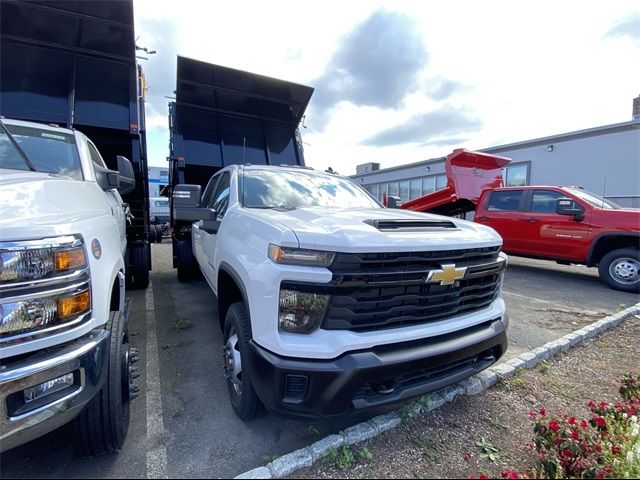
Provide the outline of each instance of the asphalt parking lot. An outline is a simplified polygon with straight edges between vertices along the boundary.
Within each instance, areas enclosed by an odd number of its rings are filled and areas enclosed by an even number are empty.
[[[275,455],[284,454],[313,442],[319,437],[363,420],[367,416],[361,415],[311,423],[283,419],[270,415],[246,424],[236,418],[227,399],[220,354],[222,341],[213,294],[204,280],[181,285],[171,265],[171,245],[166,242],[153,245],[153,269],[150,289],[130,293],[134,302],[130,322],[131,341],[140,351],[139,365],[141,396],[132,403],[131,425],[124,449],[120,454],[91,459],[74,458],[69,428],[63,428],[42,438],[3,454],[0,460],[0,478],[29,477],[106,478],[231,477],[267,462]],[[559,337],[614,311],[622,304],[629,306],[638,302],[638,296],[610,290],[600,282],[594,269],[561,266],[553,263],[512,257],[505,279],[504,292],[511,318],[509,358]]]

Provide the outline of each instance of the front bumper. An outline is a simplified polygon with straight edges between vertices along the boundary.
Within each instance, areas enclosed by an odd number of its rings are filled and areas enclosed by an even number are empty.
[[[508,315],[454,333],[397,344],[385,345],[366,350],[348,353],[331,360],[316,360],[282,357],[272,353],[251,342],[248,356],[253,372],[252,382],[258,396],[270,412],[289,417],[314,418],[341,415],[370,408],[399,402],[438,390],[478,373],[495,363],[506,352]]]
[[[77,416],[88,402],[93,398],[102,387],[108,374],[108,363],[109,333],[103,329],[96,329],[83,337],[58,349],[41,351],[13,363],[9,363],[6,358],[0,368],[0,400],[2,404],[0,412],[0,451],[6,451],[43,435],[65,424]],[[28,403],[24,403],[24,390],[69,373],[73,373],[74,383],[64,389]]]

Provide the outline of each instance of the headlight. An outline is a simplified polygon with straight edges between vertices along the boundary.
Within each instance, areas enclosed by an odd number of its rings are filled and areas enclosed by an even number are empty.
[[[306,334],[311,333],[317,329],[324,316],[330,297],[327,295],[316,294],[283,289],[280,291],[279,302],[279,330],[291,333],[299,333]]]
[[[268,250],[268,255],[270,259],[276,263],[293,265],[308,266],[327,267],[331,265],[336,253],[330,252],[302,249],[295,248],[281,247],[270,243]]]
[[[17,246],[0,247],[0,285],[33,281],[64,275],[76,270],[85,268],[87,264],[84,248],[80,239],[73,237],[62,237],[62,238],[22,243]]]
[[[43,329],[63,323],[69,322],[90,311],[91,307],[91,296],[87,284],[79,287],[72,287],[65,289],[60,293],[52,292],[44,292],[39,295],[33,295],[23,298],[17,297],[5,299],[0,305],[0,336],[13,335]]]

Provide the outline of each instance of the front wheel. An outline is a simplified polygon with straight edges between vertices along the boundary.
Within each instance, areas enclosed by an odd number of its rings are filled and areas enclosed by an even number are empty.
[[[599,273],[601,280],[610,287],[614,289],[631,293],[636,293],[640,292],[640,251],[634,248],[624,248],[612,251],[603,256],[599,264]]]
[[[254,373],[248,361],[248,350],[251,337],[249,320],[242,302],[230,305],[225,318],[223,354],[225,376],[230,400],[235,411],[239,418],[245,421],[251,420],[259,417],[263,414],[264,408],[253,387],[251,380]]]
[[[128,430],[130,418],[131,378],[131,360],[127,322],[124,316],[117,312],[111,312],[106,328],[110,333],[107,379],[103,387],[74,421],[74,441],[77,452],[81,455],[88,456],[99,455],[119,451],[122,447]]]

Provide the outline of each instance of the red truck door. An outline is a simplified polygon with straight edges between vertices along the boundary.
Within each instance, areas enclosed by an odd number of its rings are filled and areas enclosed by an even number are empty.
[[[481,199],[475,216],[474,221],[494,228],[503,237],[503,249],[509,253],[524,253],[526,252],[521,231],[522,226],[525,222],[525,214],[524,210],[526,197],[524,189],[505,189],[486,192]]]
[[[588,220],[588,216],[577,222],[572,216],[556,214],[556,203],[558,199],[569,197],[566,193],[559,190],[542,188],[540,189],[529,189],[525,209],[525,217],[521,231],[523,246],[530,255],[544,257],[580,261],[584,261],[583,254],[585,250],[585,244],[589,238],[590,226]]]

